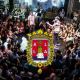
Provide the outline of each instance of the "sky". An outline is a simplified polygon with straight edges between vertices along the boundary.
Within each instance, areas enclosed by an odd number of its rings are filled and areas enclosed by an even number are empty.
[[[36,0],[39,2],[45,2],[49,0],[47,0]]]
[[[47,8],[52,6],[56,7],[60,8],[58,7],[63,7],[65,2],[65,0],[36,0],[37,2],[41,2],[42,3],[43,2],[45,4],[42,4],[43,8]],[[32,3],[33,0],[24,0],[27,5],[28,2],[28,5],[32,5]],[[34,4],[33,4],[34,7],[36,5]]]
[[[32,5],[32,0],[25,0],[25,3],[28,3],[28,5]]]

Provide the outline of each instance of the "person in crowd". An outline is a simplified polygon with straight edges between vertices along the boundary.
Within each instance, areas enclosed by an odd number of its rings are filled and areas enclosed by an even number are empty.
[[[28,40],[24,37],[22,37],[22,41],[20,45],[21,47],[20,46],[21,51],[27,50],[26,49],[28,45]]]
[[[64,9],[62,9],[59,14],[59,15],[62,21],[64,19],[65,13]]]
[[[33,12],[30,12],[29,16],[28,17],[28,25],[30,29],[30,31],[31,33],[34,29],[35,31],[35,15],[34,17]]]
[[[55,39],[54,37],[55,40],[54,41],[57,45],[59,41],[58,33],[59,35],[60,29],[60,25],[61,23],[58,16],[57,15],[53,21],[53,24],[51,24],[48,22],[46,23],[50,26],[48,27],[52,30],[52,34],[53,32]],[[56,42],[56,40],[57,40],[57,41]]]

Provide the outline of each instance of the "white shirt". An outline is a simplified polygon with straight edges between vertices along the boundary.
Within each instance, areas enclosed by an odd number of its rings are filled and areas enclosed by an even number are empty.
[[[54,27],[54,32],[57,33],[61,32],[60,31],[61,22],[57,19],[53,20],[54,22],[54,24],[52,26],[49,22],[45,22],[53,29]]]
[[[58,20],[57,19],[53,26],[54,27],[54,31],[55,33],[59,33],[60,31],[60,21]]]
[[[33,15],[29,15],[28,18],[29,24],[31,25],[35,25],[35,16]]]
[[[61,11],[60,13],[60,17],[62,17],[63,18],[65,14],[66,13]]]
[[[10,38],[7,38],[6,42],[3,44],[6,50],[8,47],[8,43],[9,45]]]
[[[24,37],[22,37],[22,43],[20,44],[21,48],[20,46],[21,51],[22,51],[26,50],[28,43],[27,39]]]
[[[8,42],[5,42],[4,45],[5,49],[9,48],[8,47]]]
[[[74,37],[67,37],[66,39],[67,43],[69,41],[73,41],[74,39]]]

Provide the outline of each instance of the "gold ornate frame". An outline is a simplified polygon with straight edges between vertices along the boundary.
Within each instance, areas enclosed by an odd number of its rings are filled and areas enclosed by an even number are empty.
[[[53,37],[53,34],[51,34],[47,32],[43,32],[42,30],[38,30],[37,32],[32,32],[34,33],[27,34],[29,38],[29,41],[27,49],[27,53],[26,57],[27,55],[27,60],[30,65],[41,68],[41,67],[45,67],[46,66],[51,65],[52,61],[53,61],[54,51]],[[39,62],[40,63],[35,63],[32,58],[31,54],[32,42],[33,39],[48,39],[49,42],[49,46],[48,47],[50,51],[49,50],[49,55],[47,61],[43,63]]]

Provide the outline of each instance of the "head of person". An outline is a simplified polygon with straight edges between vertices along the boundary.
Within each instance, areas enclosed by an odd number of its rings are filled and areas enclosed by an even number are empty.
[[[33,15],[33,12],[30,12],[30,15]]]

